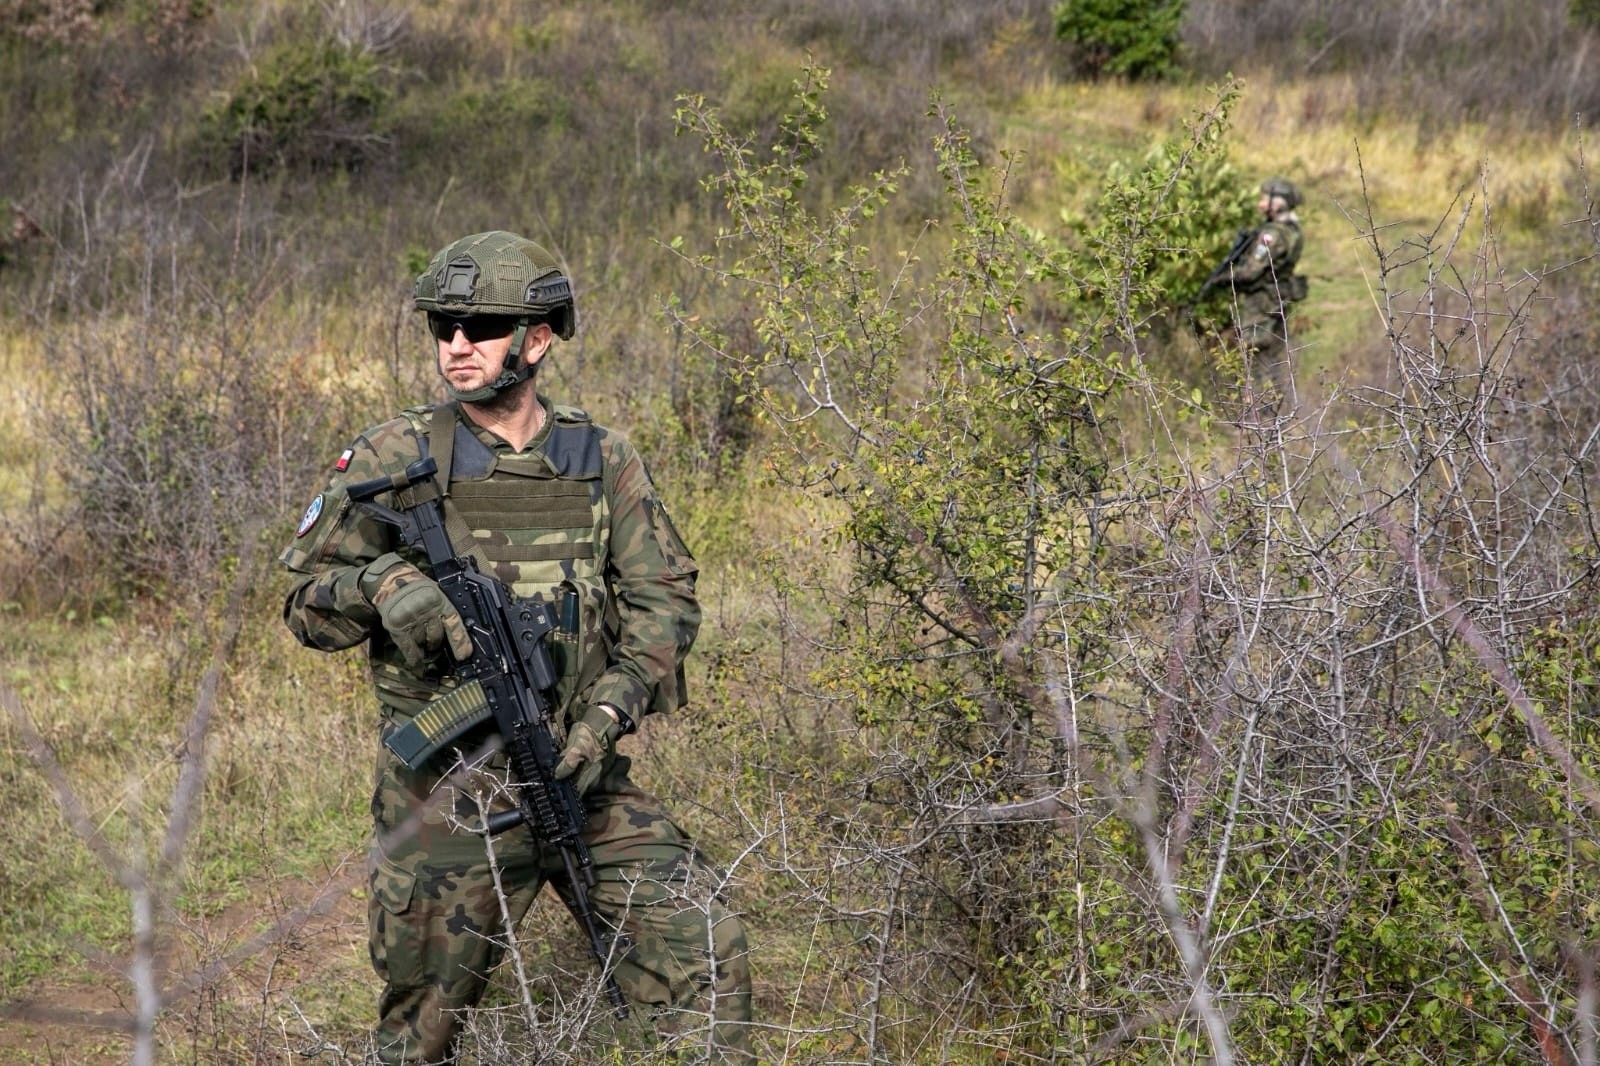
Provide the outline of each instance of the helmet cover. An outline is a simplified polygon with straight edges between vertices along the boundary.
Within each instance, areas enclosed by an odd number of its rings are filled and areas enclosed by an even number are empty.
[[[539,244],[507,231],[492,231],[459,238],[435,254],[425,271],[415,279],[414,305],[418,310],[455,316],[504,315],[528,321],[547,321],[560,339],[569,340],[575,332],[576,316],[571,283],[554,257]]]
[[[1263,182],[1260,191],[1270,197],[1277,197],[1283,199],[1288,208],[1292,210],[1304,202],[1296,185],[1287,179],[1280,177],[1273,177]]]

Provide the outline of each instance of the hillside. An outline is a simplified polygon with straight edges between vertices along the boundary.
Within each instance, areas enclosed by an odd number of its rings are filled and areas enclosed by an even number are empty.
[[[542,370],[541,390],[629,434],[697,556],[704,616],[683,713],[652,718],[623,749],[720,868],[751,933],[763,1062],[1599,1062],[1600,846],[1595,707],[1600,541],[1591,490],[1600,422],[1592,144],[1594,11],[1579,3],[1442,5],[1187,2],[1167,77],[1117,78],[1089,46],[1059,39],[1048,0],[684,4],[343,3],[1,1],[0,316],[14,324],[0,343],[0,781],[9,809],[0,826],[0,1062],[361,1060],[379,986],[367,961],[365,887],[375,719],[364,657],[303,650],[283,627],[280,550],[353,434],[440,391],[410,285],[432,251],[462,233],[507,227],[555,250],[577,286],[580,328]],[[463,1049],[469,1061],[666,1062],[675,1049],[598,1016],[588,961],[565,912],[547,897],[524,924]],[[1292,316],[1297,404],[1263,419],[1220,303],[1189,303],[1271,174],[1299,184],[1310,296]]]

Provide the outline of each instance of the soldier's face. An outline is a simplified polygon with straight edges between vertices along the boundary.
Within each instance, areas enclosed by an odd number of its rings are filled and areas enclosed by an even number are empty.
[[[1289,207],[1287,200],[1281,196],[1267,194],[1263,193],[1258,201],[1258,209],[1267,219],[1274,219],[1288,211]]]
[[[437,331],[438,361],[440,374],[459,392],[468,392],[490,385],[501,375],[513,335],[509,328],[503,335],[482,336],[482,331],[448,327]],[[536,364],[549,346],[553,333],[548,325],[540,324],[529,329],[523,343],[524,358],[531,364]],[[480,338],[474,341],[469,334]]]

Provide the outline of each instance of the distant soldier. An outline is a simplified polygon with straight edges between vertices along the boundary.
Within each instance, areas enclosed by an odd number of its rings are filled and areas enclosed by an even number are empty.
[[[1231,287],[1236,337],[1250,364],[1256,387],[1277,393],[1267,402],[1274,407],[1279,399],[1291,405],[1295,398],[1290,358],[1287,318],[1289,304],[1304,299],[1308,291],[1305,276],[1294,273],[1304,244],[1300,223],[1294,211],[1303,201],[1298,188],[1286,179],[1275,177],[1263,182],[1257,206],[1264,219],[1260,227],[1242,232],[1231,253],[1207,281],[1205,291],[1215,287]]]
[[[401,473],[425,455],[436,460],[447,520],[480,566],[519,596],[571,610],[573,633],[556,651],[560,669],[554,700],[565,720],[565,746],[555,778],[574,780],[587,817],[583,834],[597,877],[587,894],[602,923],[626,936],[614,976],[622,992],[670,1029],[700,1019],[699,1049],[716,1061],[751,1062],[750,977],[743,923],[703,886],[715,877],[662,802],[635,784],[614,743],[652,712],[674,710],[685,701],[682,664],[699,626],[694,564],[631,443],[576,408],[555,405],[535,388],[555,340],[571,338],[577,323],[572,288],[561,266],[542,246],[509,232],[467,236],[442,249],[415,283],[414,306],[427,315],[431,356],[450,402],[413,408],[355,438],[308,509],[281,561],[296,574],[283,617],[301,644],[329,652],[365,643],[379,712],[373,726],[386,738],[465,692],[453,667],[474,652],[463,619],[429,573],[427,558],[349,500],[351,484]],[[374,1039],[381,1063],[452,1062],[465,1011],[477,1005],[508,938],[544,885],[569,889],[556,850],[521,830],[496,838],[497,880],[481,837],[465,828],[508,806],[503,796],[482,812],[466,794],[441,804],[452,759],[441,755],[415,770],[381,746],[371,808],[375,824],[369,859],[370,951],[383,987]],[[487,756],[480,770],[505,773],[504,752]]]

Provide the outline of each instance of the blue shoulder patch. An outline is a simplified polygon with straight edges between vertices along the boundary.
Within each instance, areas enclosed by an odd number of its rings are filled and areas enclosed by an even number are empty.
[[[318,494],[308,506],[296,530],[296,537],[303,537],[314,527],[323,510],[324,498],[323,494]]]

